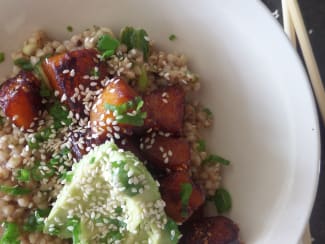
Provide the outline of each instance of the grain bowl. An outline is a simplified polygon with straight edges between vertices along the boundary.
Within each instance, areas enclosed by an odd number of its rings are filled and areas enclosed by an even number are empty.
[[[228,216],[240,226],[241,239],[248,243],[297,243],[310,214],[318,178],[319,144],[319,132],[317,116],[311,91],[301,64],[275,22],[258,3],[243,3],[236,1],[199,3],[180,1],[176,3],[152,3],[148,1],[133,2],[97,1],[91,4],[84,2],[62,2],[61,17],[55,15],[60,4],[37,2],[27,3],[14,2],[1,4],[1,18],[3,25],[0,29],[3,39],[0,46],[6,57],[0,68],[3,81],[15,76],[19,70],[12,70],[12,61],[27,58],[34,67],[42,58],[51,59],[48,55],[70,52],[70,58],[82,47],[92,49],[103,34],[115,37],[124,26],[133,26],[138,30],[142,28],[148,33],[149,40],[159,51],[142,64],[144,57],[122,45],[116,51],[126,55],[128,60],[110,58],[109,65],[116,76],[120,76],[128,81],[139,80],[143,70],[150,71],[147,79],[157,81],[159,86],[170,85],[180,86],[183,91],[192,93],[184,106],[184,134],[191,149],[191,176],[196,183],[201,186],[208,198],[214,194],[216,189],[225,188],[231,193],[233,206]],[[13,122],[22,123],[13,113],[10,121],[5,119],[1,135],[1,176],[5,186],[14,186],[11,173],[23,165],[35,167],[24,162],[24,158],[34,157],[47,175],[51,174],[42,162],[52,160],[42,153],[43,145],[51,149],[55,162],[57,153],[67,162],[75,156],[60,146],[64,144],[55,136],[48,145],[43,140],[36,156],[31,154],[32,150],[26,150],[26,145],[36,143],[43,136],[34,136],[45,127],[55,123],[56,115],[64,113],[57,107],[50,113],[37,114],[43,119],[34,124],[36,131],[24,132],[12,126]],[[4,194],[1,199],[2,213],[7,222],[26,221],[27,211],[46,208],[46,204],[60,192],[62,183],[57,184],[53,176],[45,179],[52,190],[42,189],[48,196],[39,194],[14,197]],[[220,175],[220,163],[201,167],[202,162],[212,154],[220,155],[232,162],[222,171],[222,182]],[[33,233],[22,237],[26,243],[40,243],[39,238],[48,238],[43,243],[60,242],[56,237]],[[8,189],[20,192],[40,185],[39,181],[30,181],[18,189]],[[64,68],[61,75],[76,76],[76,69]],[[75,95],[68,96],[58,93],[59,101],[68,103]],[[63,126],[55,133],[64,137],[69,133]],[[87,100],[90,93],[95,92],[90,89],[85,93],[76,94]],[[146,147],[151,138],[143,138],[139,145]],[[98,125],[90,128],[96,132],[104,130],[98,121]],[[69,150],[82,143],[77,140],[68,145]],[[204,151],[197,151],[203,140],[207,143]],[[97,69],[82,76],[96,77]],[[154,70],[158,77],[151,77],[151,71],[155,66],[160,70]],[[68,117],[63,123],[73,120],[78,112]],[[212,126],[207,130],[202,130],[202,136],[195,129]],[[213,121],[208,115],[206,105],[213,115]],[[27,171],[20,170],[18,174],[23,177]],[[147,86],[148,90],[155,91],[155,86]],[[81,132],[77,126],[72,133]],[[125,9],[133,9],[126,16]],[[129,59],[137,66],[130,65]],[[167,149],[165,160],[170,153]],[[15,80],[27,77],[22,75]],[[205,209],[207,215],[213,214]],[[79,91],[87,88],[80,86]],[[88,122],[82,121],[82,126]],[[17,47],[22,50],[16,52]]]

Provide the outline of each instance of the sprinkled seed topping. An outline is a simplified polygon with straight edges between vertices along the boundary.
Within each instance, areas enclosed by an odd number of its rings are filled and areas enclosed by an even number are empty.
[[[74,77],[75,75],[75,70],[73,68],[70,72],[70,77]]]

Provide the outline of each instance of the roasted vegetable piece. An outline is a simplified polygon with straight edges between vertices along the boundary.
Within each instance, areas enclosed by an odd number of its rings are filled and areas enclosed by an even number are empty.
[[[138,141],[139,141],[137,138],[129,136],[127,136],[120,140],[116,140],[115,142],[118,146],[120,148],[126,151],[130,151],[131,152],[143,162],[147,160],[146,159],[143,155],[139,149],[138,145]]]
[[[189,223],[184,229],[182,233],[184,235],[180,241],[181,244],[240,244],[239,235],[239,229],[237,225],[231,220],[223,216],[218,216],[214,217],[203,218]]]
[[[116,78],[111,80],[100,95],[99,95],[92,108],[90,116],[92,132],[94,138],[101,137],[120,139],[120,133],[129,135],[132,134],[132,128],[138,125],[133,123],[132,119],[141,119],[139,116],[144,113],[136,109],[141,105],[142,98],[138,97],[136,92],[121,78]],[[131,117],[130,121],[123,119],[127,119]]]
[[[156,130],[161,130],[166,132],[170,132],[176,134],[180,134],[183,125],[184,109],[185,96],[184,92],[180,87],[176,86],[170,86],[172,87],[163,88],[152,92],[144,96],[144,111],[147,112],[147,117],[145,121],[145,128],[152,128]]]
[[[205,200],[205,196],[200,188],[195,184],[194,184],[189,175],[188,172],[177,172],[167,176],[160,180],[160,191],[163,199],[166,203],[166,208],[165,208],[167,215],[178,223],[182,223],[186,221],[193,213],[197,209],[203,204]]]
[[[81,49],[53,56],[45,59],[42,64],[42,67],[45,73],[48,78],[53,89],[57,91],[61,101],[65,103],[71,111],[80,115],[88,115],[87,108],[85,112],[85,105],[83,102],[84,99],[90,91],[95,91],[102,87],[101,82],[108,74],[108,69],[107,65],[99,60],[97,51],[93,49]]]
[[[154,168],[164,172],[177,171],[185,171],[189,169],[190,155],[190,148],[189,144],[186,140],[182,138],[178,138],[168,137],[160,135],[156,135],[156,131],[141,138],[140,143],[140,147],[143,153],[148,160],[149,165],[150,165]]]
[[[18,75],[14,77],[9,79],[2,84],[0,88],[0,105],[4,113],[7,117],[11,118],[14,124],[19,127],[26,129],[30,127],[33,121],[38,115],[38,113],[41,108],[40,86],[40,81],[30,72],[25,71],[21,71]]]

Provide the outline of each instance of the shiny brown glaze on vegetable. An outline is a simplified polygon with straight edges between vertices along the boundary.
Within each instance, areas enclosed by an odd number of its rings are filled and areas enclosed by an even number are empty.
[[[4,113],[7,117],[11,118],[14,124],[19,127],[26,129],[30,128],[30,127],[34,120],[38,115],[38,113],[42,106],[41,104],[40,89],[40,82],[31,72],[21,71],[18,75],[14,77],[9,79],[2,84],[0,88],[0,105]]]
[[[145,128],[151,128],[162,131],[166,132],[170,132],[177,135],[181,134],[182,129],[183,125],[184,112],[185,94],[181,88],[177,86],[170,86],[172,87],[162,88],[154,91],[148,94],[143,96],[144,104],[144,111],[147,112],[147,117],[145,120]]]
[[[160,180],[160,190],[162,197],[162,199],[166,202],[166,206],[165,210],[168,216],[178,223],[182,223],[186,221],[193,213],[196,210],[203,204],[205,200],[205,196],[202,190],[193,182],[191,178],[187,172],[177,172],[169,175]],[[190,196],[189,201],[186,206],[182,206],[181,195],[182,184],[191,184],[192,190]]]
[[[179,243],[183,244],[240,244],[239,235],[239,229],[237,225],[230,219],[223,216],[217,216],[213,217],[208,217],[199,219],[185,224],[182,232],[183,236]]]
[[[59,92],[59,96],[62,102],[67,105],[70,110],[75,113],[84,114],[84,105],[82,102],[83,95],[80,93],[87,90],[95,91],[102,87],[101,81],[108,75],[108,66],[98,58],[99,53],[93,49],[81,49],[53,56],[45,59],[42,63],[42,67],[53,89]]]

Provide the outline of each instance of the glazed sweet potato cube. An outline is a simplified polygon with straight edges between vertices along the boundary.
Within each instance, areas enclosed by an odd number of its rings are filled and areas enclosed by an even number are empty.
[[[53,56],[45,59],[42,64],[42,67],[52,87],[56,91],[62,102],[64,102],[72,112],[81,114],[79,115],[87,114],[87,109],[85,112],[85,98],[90,91],[95,91],[102,87],[101,81],[108,75],[108,68],[106,63],[100,61],[97,50],[91,49],[81,49]]]
[[[150,166],[155,169],[165,172],[176,171],[185,171],[189,169],[190,155],[190,145],[185,139],[181,138],[165,137],[167,136],[158,135],[154,132],[140,139],[140,147],[143,153],[147,159]]]
[[[185,94],[181,88],[177,86],[173,86],[169,87],[156,90],[144,96],[144,111],[147,112],[147,117],[145,121],[145,127],[172,133],[176,134],[180,134],[182,129],[183,123],[184,112]]]
[[[188,172],[177,172],[167,176],[159,181],[160,183],[160,191],[163,199],[166,203],[165,211],[168,216],[178,223],[182,223],[186,221],[193,213],[196,210],[203,204],[205,200],[205,196],[201,189],[195,184],[194,184],[189,175]],[[183,202],[186,197],[188,201]]]
[[[101,137],[120,139],[121,134],[131,135],[133,127],[143,125],[143,113],[140,111],[142,100],[137,94],[132,87],[130,87],[122,78],[116,78],[111,80],[98,97],[93,106],[90,115],[91,127],[94,138]]]
[[[139,148],[138,143],[139,140],[137,138],[129,136],[127,136],[122,139],[118,140],[115,140],[115,142],[119,148],[123,149],[124,151],[128,151],[133,153],[140,161],[144,162],[146,159],[143,155]]]
[[[240,244],[239,233],[239,229],[237,225],[230,219],[223,216],[217,216],[213,217],[209,217],[200,219],[192,222],[187,225],[186,223],[186,227],[182,232],[183,236],[180,241],[181,244],[231,244]]]
[[[14,77],[9,79],[2,84],[0,88],[0,106],[6,116],[12,119],[13,123],[17,126],[26,129],[30,128],[33,121],[38,115],[38,113],[41,108],[40,86],[40,82],[31,72],[21,71],[18,75]]]

